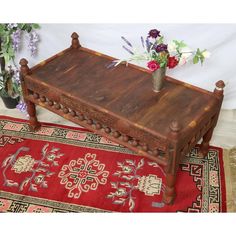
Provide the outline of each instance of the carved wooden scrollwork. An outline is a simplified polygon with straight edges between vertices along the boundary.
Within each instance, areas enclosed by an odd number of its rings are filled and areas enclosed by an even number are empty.
[[[106,119],[108,116],[99,115],[99,112],[94,111],[96,110],[86,108],[85,106],[76,104],[79,108],[79,112],[73,111],[73,102],[70,101],[69,105],[69,98],[64,98],[59,100],[62,102],[56,102],[51,99],[44,96],[36,92],[31,91],[30,93],[33,99],[41,102],[45,104],[45,106],[51,109],[56,109],[54,110],[60,112],[63,114],[69,114],[73,117],[78,119],[80,122],[84,122],[88,125],[95,130],[100,130],[114,138],[116,138],[119,144],[119,140],[125,143],[129,144],[137,149],[147,153],[153,156],[158,156],[160,152],[157,148],[157,143],[155,143],[155,147],[153,149],[152,145],[147,145],[145,141],[145,137],[147,138],[143,132],[135,131],[136,136],[132,137],[131,135],[127,135],[126,133],[133,133],[129,130],[133,130],[127,122],[116,119],[112,120],[110,117],[110,122]],[[137,133],[143,139],[141,140],[139,139]],[[94,120],[94,117],[99,118]],[[159,146],[160,150],[163,147]],[[114,125],[108,125],[109,123]],[[150,140],[150,133],[149,138]]]

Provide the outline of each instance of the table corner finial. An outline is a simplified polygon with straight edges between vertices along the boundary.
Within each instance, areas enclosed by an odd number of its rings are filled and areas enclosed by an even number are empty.
[[[30,74],[30,70],[28,66],[28,61],[24,58],[22,58],[19,63],[21,65],[20,70],[20,71],[22,74],[24,76],[28,74]]]
[[[73,32],[71,36],[72,40],[71,45],[71,47],[75,49],[81,47],[81,46],[78,39],[79,37],[79,35],[75,32]]]
[[[216,85],[215,89],[214,90],[214,94],[216,94],[218,96],[223,96],[224,89],[225,85],[224,81],[220,80],[218,81],[217,81],[215,85]]]

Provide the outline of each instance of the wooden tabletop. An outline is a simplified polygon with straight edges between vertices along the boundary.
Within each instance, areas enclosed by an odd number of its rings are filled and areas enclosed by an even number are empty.
[[[64,93],[83,100],[107,110],[124,119],[144,127],[147,129],[165,136],[169,133],[169,125],[173,119],[177,120],[181,126],[186,129],[190,128],[198,123],[204,117],[206,113],[211,111],[218,103],[217,98],[210,92],[173,79],[169,77],[166,78],[163,90],[158,93],[152,92],[152,77],[150,71],[131,65],[127,66],[123,64],[111,69],[106,67],[115,59],[82,47],[76,49],[70,48],[43,62],[31,69],[32,73],[30,77],[35,79],[39,82],[59,90]]]

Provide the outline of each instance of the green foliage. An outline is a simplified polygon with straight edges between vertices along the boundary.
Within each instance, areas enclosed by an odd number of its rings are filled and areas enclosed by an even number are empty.
[[[28,33],[32,31],[32,29],[39,29],[40,28],[39,24],[34,24],[36,23],[30,24],[23,24],[19,23],[18,26],[21,30],[25,31],[29,32]]]
[[[188,47],[187,46],[182,39],[182,41],[173,40],[174,44],[175,42],[177,54],[179,58],[181,57],[182,53],[181,54],[181,49],[186,48],[184,47]]]
[[[160,53],[158,53],[155,51],[153,51],[152,58],[152,59],[157,61],[159,64],[161,68],[163,68],[167,66],[168,56],[168,54],[164,52]]]
[[[5,81],[4,81],[2,76],[0,74],[0,96],[3,97],[7,97],[8,95],[7,91],[5,89],[6,85],[5,87]]]
[[[173,40],[174,44],[175,43],[177,47],[177,49],[179,49],[183,48],[187,46],[182,39],[182,41]]]
[[[10,28],[9,29],[8,24],[0,24],[0,37],[2,42],[1,45],[0,57],[4,57],[6,63],[7,63],[15,58],[15,53],[12,45],[12,41],[11,37],[12,33],[18,29],[25,31],[29,33],[34,29],[38,29],[40,28],[39,24],[25,24],[20,23],[16,25],[18,26],[16,27]]]
[[[13,97],[17,94],[18,94],[18,85],[17,87],[15,83],[13,83],[12,79],[14,72],[11,68],[8,70],[6,70],[1,73],[0,74],[0,95],[4,97],[10,96]]]
[[[197,64],[200,60],[201,64],[203,64],[205,58],[203,54],[206,50],[201,51],[199,48],[198,48],[193,58],[193,63],[196,64]]]
[[[164,43],[164,36],[162,36],[157,39],[157,44],[161,44]]]
[[[11,26],[8,25],[10,24],[0,24],[0,60],[1,64],[0,83],[0,96],[8,96],[15,97],[18,93],[18,96],[21,92],[21,88],[19,84],[13,80],[14,71],[7,64],[11,62],[14,64],[15,53],[13,46],[12,34],[16,31],[19,30],[29,33],[34,29],[38,29],[41,27],[37,24],[31,24],[19,23],[17,24],[11,24]],[[3,68],[7,66],[9,67],[9,69]]]

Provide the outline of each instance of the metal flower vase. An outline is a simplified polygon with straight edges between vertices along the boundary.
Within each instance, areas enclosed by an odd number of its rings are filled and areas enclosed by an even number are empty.
[[[166,67],[162,68],[160,68],[152,73],[153,90],[155,92],[160,92],[163,86],[164,79],[166,74]]]

